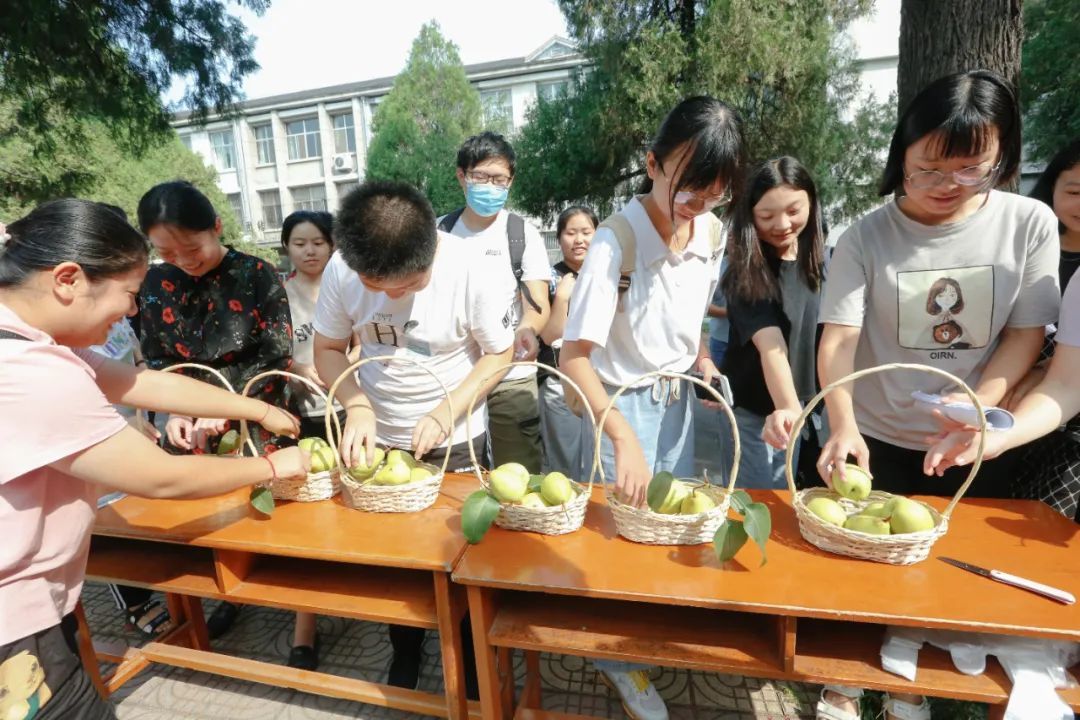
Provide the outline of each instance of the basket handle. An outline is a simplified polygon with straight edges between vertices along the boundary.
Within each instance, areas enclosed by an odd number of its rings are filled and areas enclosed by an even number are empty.
[[[984,409],[977,395],[962,379],[944,370],[923,364],[913,363],[890,363],[863,369],[852,373],[831,383],[815,395],[804,407],[800,415],[792,427],[785,455],[785,473],[789,489],[793,495],[796,491],[793,469],[794,452],[796,441],[809,415],[825,396],[838,387],[863,377],[890,370],[916,370],[938,375],[950,380],[954,384],[960,386],[972,401],[980,419],[979,429],[980,433],[976,456],[967,477],[941,515],[947,519],[951,516],[952,511],[971,485],[981,465],[985,446],[987,424]]]
[[[600,455],[603,429],[609,414],[615,407],[617,399],[633,386],[645,379],[657,377],[686,380],[707,390],[721,406],[728,418],[734,439],[734,460],[727,487],[727,492],[731,493],[734,489],[741,459],[741,445],[735,417],[731,408],[718,391],[710,385],[701,380],[683,373],[668,371],[658,370],[646,373],[620,387],[614,394],[603,412],[597,425],[594,446],[594,458],[593,462],[594,470],[598,472],[602,483],[606,483]]]
[[[241,392],[243,396],[248,396],[253,386],[260,380],[273,376],[278,376],[302,382],[317,395],[326,401],[326,394],[318,385],[309,379],[288,371],[273,369],[257,374],[248,381]],[[248,424],[246,420],[241,420],[241,435],[247,448],[251,452],[253,457],[257,457],[258,453],[248,431]]]
[[[546,364],[533,361],[514,361],[493,371],[480,380],[481,385],[492,377],[514,367],[534,367],[551,373],[567,383],[585,401],[585,395],[578,385],[562,371]],[[469,402],[466,413],[467,443],[474,472],[485,489],[491,490],[484,476],[477,458],[473,441],[474,436],[471,431],[471,418],[475,405],[479,398],[479,393],[474,393]],[[587,486],[591,493],[596,472],[595,463],[589,474]],[[590,421],[595,425],[595,417],[586,400],[584,404]]]
[[[160,372],[170,372],[175,373],[185,369],[192,369],[207,373],[213,377],[228,391],[235,394],[236,390],[225,376],[215,368],[202,364],[186,362],[172,365],[161,369]],[[245,421],[241,419],[240,424],[240,448],[250,443],[250,441]],[[140,421],[148,423],[147,417],[141,417]]]
[[[333,382],[326,394],[327,398],[325,420],[327,436],[339,467],[339,471],[345,473],[349,469],[345,467],[339,451],[339,444],[343,430],[333,408],[333,401],[341,384],[363,366],[371,362],[405,362],[420,368],[436,381],[446,398],[449,412],[452,419],[454,414],[453,401],[449,391],[439,377],[423,363],[405,355],[382,355],[360,359],[348,366]],[[452,420],[448,431],[447,446],[440,473],[445,475],[449,462],[450,453],[453,447],[454,424]]]

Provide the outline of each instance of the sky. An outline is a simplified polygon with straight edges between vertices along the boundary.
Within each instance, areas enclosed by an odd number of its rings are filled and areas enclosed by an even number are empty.
[[[244,91],[248,99],[398,74],[405,64],[412,43],[424,22],[437,20],[444,35],[458,46],[463,63],[468,64],[525,56],[540,46],[553,35],[566,35],[565,21],[554,0],[512,0],[508,3],[471,0],[274,0],[261,18],[245,10],[236,10],[256,39],[255,58],[262,68],[244,81]]]

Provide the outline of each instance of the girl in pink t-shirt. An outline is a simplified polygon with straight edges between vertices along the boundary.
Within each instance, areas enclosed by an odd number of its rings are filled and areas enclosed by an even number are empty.
[[[136,311],[134,300],[147,269],[148,247],[144,238],[113,211],[89,201],[66,199],[46,203],[0,232],[0,439],[0,628],[0,676],[16,690],[0,694],[0,717],[31,717],[46,706],[50,716],[79,719],[114,717],[80,667],[75,649],[73,612],[82,587],[99,486],[132,494],[160,498],[209,496],[279,477],[302,477],[310,459],[296,447],[263,457],[246,459],[169,455],[119,417],[112,404],[163,412],[253,420],[274,433],[296,436],[299,422],[286,412],[251,398],[244,398],[189,378],[142,369],[92,353],[88,346],[103,343],[112,324]]]

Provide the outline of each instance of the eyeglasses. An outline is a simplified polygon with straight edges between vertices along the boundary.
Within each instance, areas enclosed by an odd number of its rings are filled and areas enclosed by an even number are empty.
[[[679,191],[674,196],[674,203],[685,207],[696,213],[703,213],[720,206],[727,206],[731,201],[732,197],[730,191],[725,191],[725,194],[704,197],[689,191]]]
[[[498,187],[504,188],[509,187],[512,181],[512,177],[507,175],[492,175],[485,172],[477,171],[469,171],[465,173],[466,178],[470,183],[477,184],[486,184],[490,183]]]
[[[966,167],[946,174],[936,170],[920,171],[904,176],[906,181],[914,188],[923,189],[939,186],[945,179],[949,175],[956,184],[969,187],[978,186],[988,181],[998,169],[999,165],[991,165],[987,162],[982,164]]]

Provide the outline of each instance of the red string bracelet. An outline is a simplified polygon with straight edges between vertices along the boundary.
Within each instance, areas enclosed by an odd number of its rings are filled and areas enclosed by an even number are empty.
[[[277,481],[278,479],[275,466],[268,456],[261,456],[261,460],[262,459],[266,460],[269,465],[271,469],[272,476],[271,481]]]
[[[269,403],[265,403],[266,407],[262,416],[256,422],[261,425],[268,415],[272,407]]]

